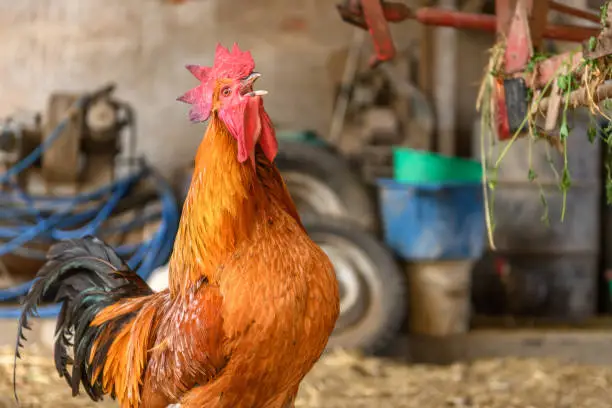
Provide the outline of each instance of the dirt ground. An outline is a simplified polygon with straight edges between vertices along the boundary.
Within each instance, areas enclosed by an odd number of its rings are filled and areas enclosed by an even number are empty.
[[[411,365],[382,359],[366,358],[344,352],[337,352],[324,357],[309,375],[302,386],[296,408],[435,408],[459,407],[516,408],[595,408],[612,406],[612,368],[574,365],[551,360],[537,360],[499,359],[443,367],[439,366]],[[17,382],[22,407],[116,407],[112,401],[95,404],[84,397],[73,399],[63,379],[57,377],[50,357],[38,355],[28,348],[25,361],[19,362]],[[0,407],[16,407],[12,395],[12,350],[3,348],[0,352]]]

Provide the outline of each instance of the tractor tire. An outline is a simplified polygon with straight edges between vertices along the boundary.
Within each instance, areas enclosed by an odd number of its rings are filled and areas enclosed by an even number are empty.
[[[276,164],[282,175],[301,215],[316,214],[338,218],[350,219],[362,227],[371,231],[375,230],[377,220],[375,203],[365,185],[352,170],[344,158],[327,147],[292,141],[280,141]]]

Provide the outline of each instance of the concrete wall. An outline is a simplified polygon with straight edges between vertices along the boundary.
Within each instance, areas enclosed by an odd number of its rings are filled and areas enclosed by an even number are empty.
[[[188,160],[200,138],[204,127],[189,124],[186,118],[187,106],[176,102],[175,98],[195,84],[195,79],[182,67],[187,63],[211,64],[215,44],[219,40],[226,44],[236,41],[254,53],[258,68],[264,75],[259,85],[272,93],[266,103],[272,116],[279,125],[290,125],[297,128],[307,127],[324,131],[331,111],[331,98],[329,79],[325,72],[325,63],[330,52],[345,45],[351,30],[336,16],[333,0],[318,0],[295,2],[279,0],[258,1],[256,7],[248,0],[225,0],[218,2],[207,0],[190,1],[182,5],[171,5],[158,0],[19,0],[0,0],[0,117],[14,113],[16,109],[43,110],[50,92],[57,90],[77,91],[91,89],[111,79],[119,84],[119,96],[134,104],[139,115],[139,148],[162,168],[168,169]]]
[[[0,117],[11,114],[20,109],[44,111],[48,93],[59,90],[78,91],[91,89],[111,80],[119,84],[118,95],[136,106],[139,122],[139,148],[161,169],[170,170],[189,161],[203,131],[203,126],[189,124],[186,117],[187,106],[174,101],[176,97],[195,84],[195,79],[182,67],[187,63],[211,64],[215,44],[219,40],[229,46],[234,40],[254,54],[258,70],[265,74],[258,85],[270,91],[266,106],[278,127],[309,128],[326,134],[332,107],[332,81],[329,74],[330,58],[343,50],[350,41],[351,28],[340,21],[334,6],[337,0],[304,0],[300,1],[274,0],[191,0],[179,6],[159,0],[0,0]],[[470,58],[462,51],[461,78],[470,78],[461,82],[459,94],[459,131],[465,134],[471,130],[474,100],[490,40],[473,41],[478,35],[471,34],[460,38],[460,47],[468,46]],[[394,27],[395,38],[401,46],[415,39],[418,33],[414,22]]]

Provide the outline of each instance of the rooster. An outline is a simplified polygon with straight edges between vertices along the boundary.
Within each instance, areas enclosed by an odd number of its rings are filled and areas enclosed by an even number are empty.
[[[292,408],[299,384],[322,354],[339,314],[338,286],[330,259],[306,234],[293,202],[273,161],[278,149],[273,126],[261,100],[266,91],[252,89],[257,77],[251,52],[242,52],[235,43],[231,51],[218,44],[213,67],[186,66],[201,84],[178,99],[192,105],[189,117],[194,122],[208,121],[208,127],[196,155],[196,165],[169,264],[169,289],[156,293],[103,242],[93,237],[55,243],[23,304],[16,355],[22,345],[23,328],[29,328],[28,319],[45,298],[63,303],[57,322],[54,355],[56,369],[77,395],[81,386],[95,402],[107,394],[119,401],[121,408],[158,408],[169,406],[208,408]]]

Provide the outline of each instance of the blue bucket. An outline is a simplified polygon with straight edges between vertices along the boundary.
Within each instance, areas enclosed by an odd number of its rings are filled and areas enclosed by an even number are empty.
[[[482,187],[480,183],[407,184],[388,179],[379,179],[378,184],[385,239],[387,245],[405,260],[463,260],[480,258],[484,250],[486,233],[484,207]]]

